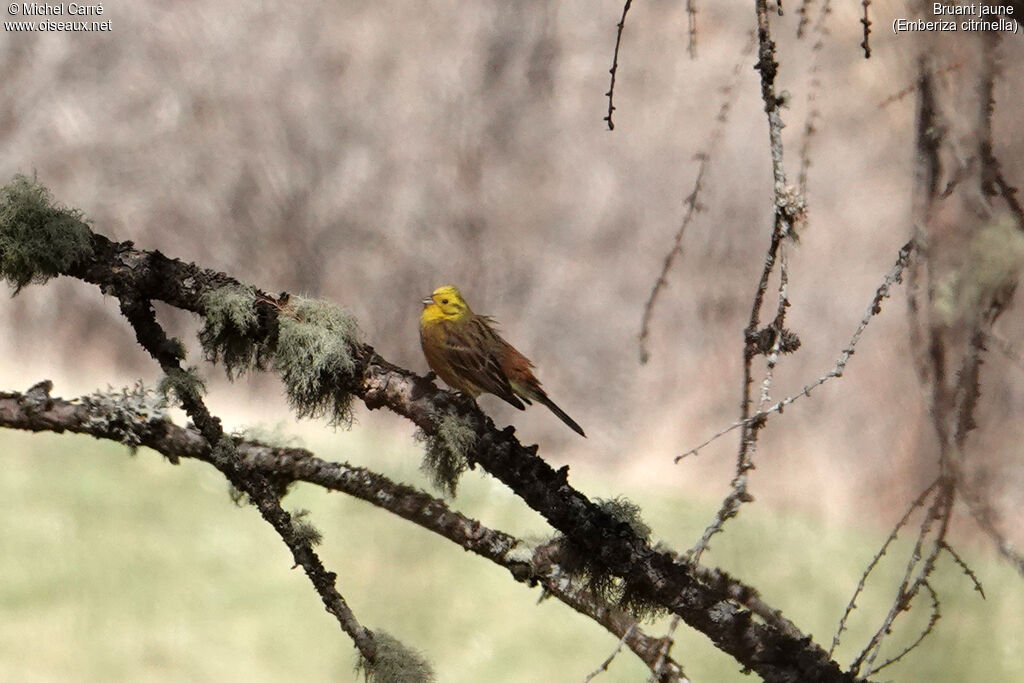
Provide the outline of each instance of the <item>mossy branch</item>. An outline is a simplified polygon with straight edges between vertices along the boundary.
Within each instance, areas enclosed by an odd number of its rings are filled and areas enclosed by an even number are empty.
[[[43,283],[49,279],[66,272],[68,268],[92,255],[91,232],[81,212],[58,205],[47,188],[23,175],[16,175],[10,183],[0,189],[0,273],[14,288],[16,294],[29,283]]]
[[[464,405],[454,394],[437,389],[432,383],[386,361],[365,343],[351,348],[352,367],[327,352],[315,387],[329,391],[343,391],[358,397],[371,409],[385,407],[411,420],[428,435],[438,434],[439,415],[451,412],[469,424],[477,435],[466,461],[480,465],[507,486],[612,575],[624,580],[630,593],[652,603],[662,605],[711,638],[715,645],[769,681],[798,680],[853,681],[810,637],[779,630],[776,626],[757,622],[726,595],[703,584],[686,564],[677,562],[673,553],[652,548],[648,542],[568,484],[566,467],[557,472],[536,455],[536,448],[521,445],[510,427],[500,432],[476,407]],[[168,369],[175,366],[173,344],[156,325],[148,301],[156,300],[203,315],[203,296],[214,288],[241,284],[226,275],[170,259],[158,252],[137,251],[131,243],[115,243],[96,233],[91,234],[92,256],[72,261],[62,273],[97,285],[104,291],[118,296],[140,342]],[[256,308],[264,330],[276,328],[283,334],[281,301],[257,290]],[[186,406],[196,423],[216,444],[222,436],[201,405]],[[291,522],[260,502],[261,512],[269,512],[283,538],[292,538]],[[345,409],[316,403],[335,418],[346,416]],[[299,389],[312,385],[298,377]]]

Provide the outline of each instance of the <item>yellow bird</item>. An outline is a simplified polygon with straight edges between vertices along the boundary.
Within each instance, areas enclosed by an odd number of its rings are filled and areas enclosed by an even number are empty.
[[[430,368],[452,388],[475,398],[482,393],[494,394],[520,410],[525,410],[523,403],[529,404],[533,401],[543,404],[572,429],[582,436],[586,436],[582,428],[550,399],[531,370],[534,366],[529,360],[498,335],[494,328],[495,322],[490,316],[477,315],[470,308],[456,287],[448,285],[437,288],[430,297],[422,300],[424,306],[420,321],[421,346]]]

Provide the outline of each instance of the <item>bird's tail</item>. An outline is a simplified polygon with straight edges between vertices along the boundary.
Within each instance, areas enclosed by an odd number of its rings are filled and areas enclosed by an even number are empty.
[[[541,403],[551,410],[554,414],[573,430],[586,439],[586,435],[581,427],[567,414],[560,408],[549,398],[544,393],[539,396],[535,396],[534,399]]]

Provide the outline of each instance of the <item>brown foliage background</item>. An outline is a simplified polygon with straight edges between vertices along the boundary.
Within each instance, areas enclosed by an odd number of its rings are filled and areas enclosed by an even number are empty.
[[[637,340],[642,307],[678,224],[727,81],[755,19],[748,3],[701,3],[697,61],[687,58],[684,4],[660,1],[635,5],[628,18],[617,85],[614,133],[602,124],[619,2],[246,3],[228,2],[125,3],[106,7],[111,33],[4,34],[0,47],[0,175],[34,171],[61,201],[84,210],[99,232],[227,272],[261,287],[323,296],[352,308],[380,353],[400,364],[425,371],[416,331],[419,298],[441,283],[459,284],[476,310],[497,316],[511,341],[533,358],[551,394],[592,436],[584,443],[541,410],[518,413],[494,400],[482,404],[501,423],[513,422],[555,458],[616,472],[644,484],[683,487],[717,499],[727,486],[736,438],[723,438],[698,458],[673,467],[671,458],[733,420],[738,408],[742,331],[770,230],[771,193],[767,130],[751,56],[746,56],[733,110],[701,198],[706,209],[686,234],[684,251],[654,318],[651,363],[639,366]],[[804,341],[798,354],[783,360],[775,387],[779,399],[830,369],[908,234],[912,178],[914,96],[879,105],[914,82],[915,42],[887,30],[894,15],[908,10],[874,5],[873,58],[860,53],[859,3],[837,6],[821,55],[820,127],[813,140],[809,225],[791,259],[790,326]],[[863,338],[846,375],[793,406],[764,432],[753,488],[759,500],[832,514],[898,506],[931,475],[935,457],[926,408],[909,353],[901,292]],[[28,289],[0,309],[4,387],[22,388],[46,375],[66,395],[153,372],[112,304],[74,282]],[[1009,459],[1024,430],[1013,418],[1024,406],[1019,366],[994,352],[986,366],[979,443],[991,456],[978,460],[1007,509],[1019,509],[1024,481]],[[774,18],[781,67],[779,86],[793,93],[785,115],[790,175],[795,179],[814,39],[795,40],[798,15]],[[997,152],[1010,179],[1023,179],[1020,119],[1021,42],[1007,36],[997,98]],[[256,379],[233,390],[242,410],[266,410]],[[1008,340],[1020,337],[1019,305],[999,322]],[[362,415],[363,425],[399,425],[389,417]],[[196,358],[192,320],[178,323]],[[956,35],[948,36],[948,61],[956,64]]]

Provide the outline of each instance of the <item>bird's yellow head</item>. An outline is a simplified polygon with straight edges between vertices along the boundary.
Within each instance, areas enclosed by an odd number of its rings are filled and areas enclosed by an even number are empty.
[[[420,321],[426,323],[444,320],[449,321],[457,321],[472,315],[471,310],[456,287],[449,285],[436,288],[430,297],[423,299],[424,308]]]

